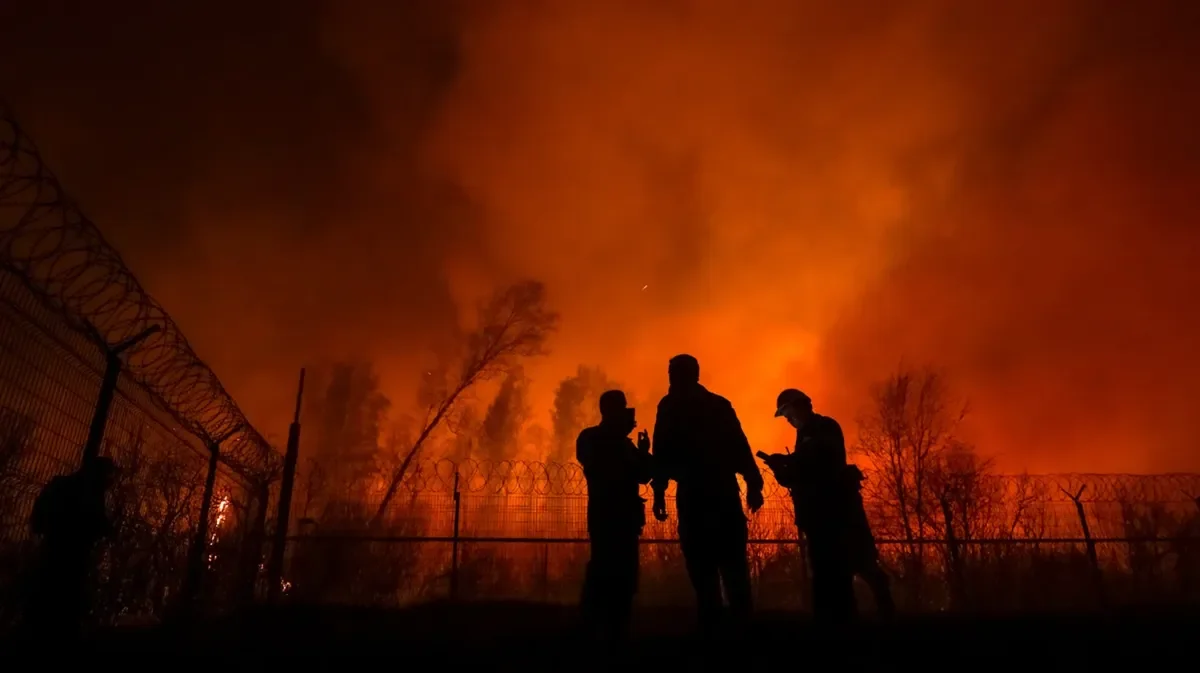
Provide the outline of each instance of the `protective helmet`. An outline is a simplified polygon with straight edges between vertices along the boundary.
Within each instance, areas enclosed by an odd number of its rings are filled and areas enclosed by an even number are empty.
[[[796,389],[784,389],[777,397],[775,417],[779,417],[784,416],[789,408],[795,408],[805,410],[811,410],[812,406],[811,399],[804,393]]]

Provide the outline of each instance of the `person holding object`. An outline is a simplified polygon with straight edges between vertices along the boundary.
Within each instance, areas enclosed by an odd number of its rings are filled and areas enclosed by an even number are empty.
[[[639,538],[645,523],[644,499],[639,495],[640,485],[648,483],[651,477],[650,439],[646,432],[639,432],[637,446],[628,437],[636,427],[635,410],[628,407],[625,394],[617,389],[602,393],[599,401],[601,420],[598,425],[584,429],[578,437],[576,445],[577,460],[583,468],[588,490],[588,510],[587,515],[590,555],[586,570],[581,606],[585,621],[592,633],[602,639],[622,639],[627,635],[639,573]]]
[[[752,610],[750,577],[747,556],[748,530],[737,477],[740,473],[747,485],[746,504],[753,513],[763,506],[763,480],[734,408],[727,399],[713,393],[699,383],[699,363],[691,355],[679,355],[671,359],[668,366],[669,390],[658,405],[654,433],[653,513],[660,522],[667,519],[665,493],[671,480],[675,480],[679,538],[689,578],[696,595],[700,627],[708,633],[718,625],[723,608],[722,583],[734,618],[743,625]]]
[[[789,489],[793,501],[797,527],[806,536],[811,574],[814,618],[829,622],[846,622],[858,616],[852,580],[856,574],[862,577],[872,590],[881,616],[889,619],[895,611],[888,580],[878,561],[878,554],[861,495],[862,472],[856,465],[848,464],[843,433],[836,420],[814,413],[810,398],[798,389],[786,389],[778,395],[775,416],[785,418],[797,431],[795,450],[792,454],[758,454],[772,471],[780,485]]]

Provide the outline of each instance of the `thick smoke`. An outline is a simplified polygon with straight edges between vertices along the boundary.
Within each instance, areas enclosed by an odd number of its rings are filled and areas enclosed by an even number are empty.
[[[455,70],[451,17],[406,2],[410,16],[392,17],[391,37],[402,52],[393,62],[393,99],[385,109],[377,98],[368,98],[350,62],[334,49],[327,3],[310,0],[269,2],[123,0],[111,3],[6,3],[0,14],[0,95],[7,96],[64,184],[117,247],[146,286],[162,302],[264,432],[282,442],[294,400],[296,376],[301,365],[361,356],[373,359],[391,386],[417,381],[419,354],[426,343],[455,323],[455,305],[441,264],[451,250],[469,252],[475,212],[466,195],[420,167],[419,148]]]
[[[549,453],[552,462],[564,463],[575,459],[576,440],[582,429],[600,422],[599,398],[607,390],[621,388],[618,384],[608,380],[602,369],[581,365],[573,375],[561,380],[555,390],[551,414],[553,433],[553,445]]]
[[[522,430],[529,420],[530,410],[526,400],[528,381],[519,367],[503,379],[494,398],[488,407],[482,423],[480,438],[480,454],[472,457],[497,461],[509,459],[516,455],[521,448]]]
[[[38,2],[10,23],[0,47],[0,82],[64,179],[259,422],[285,428],[292,370],[310,358],[362,354],[376,359],[390,398],[402,408],[425,343],[453,324],[459,307],[496,284],[527,275],[546,281],[564,318],[551,358],[528,366],[532,420],[549,426],[555,386],[583,363],[596,363],[647,401],[664,392],[666,360],[680,351],[698,356],[704,381],[733,400],[754,443],[775,451],[788,434],[770,414],[779,388],[799,385],[849,426],[868,385],[902,361],[944,365],[974,405],[973,438],[1010,468],[1096,470],[1200,469],[1190,421],[1200,363],[1191,346],[1200,332],[1190,296],[1198,285],[1200,154],[1197,3],[1076,0],[976,3],[938,0],[907,2],[692,1],[155,3],[144,0],[49,17]]]

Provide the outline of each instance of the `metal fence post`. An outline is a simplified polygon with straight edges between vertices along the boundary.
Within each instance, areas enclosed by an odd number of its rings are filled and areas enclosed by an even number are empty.
[[[459,473],[456,465],[453,486],[453,503],[454,509],[453,520],[452,552],[450,582],[450,597],[453,601],[458,599],[458,573],[459,551],[460,524],[461,502],[459,487]]]
[[[161,329],[157,324],[111,348],[105,348],[106,365],[87,439],[84,448],[81,462],[85,464],[99,456],[105,433],[110,409],[117,387],[122,367],[120,355]]]
[[[301,369],[293,422],[289,427],[289,435],[283,471],[276,523],[268,576],[268,602],[275,602],[282,588],[282,577],[285,549],[289,525],[292,493],[298,458],[298,447],[300,432],[300,417],[305,375],[305,370]]]
[[[210,454],[196,533],[189,550],[185,580],[182,599],[185,609],[190,610],[202,583],[204,560],[208,547],[209,524],[220,452],[219,443],[211,442],[209,446]]]
[[[1087,487],[1083,484],[1074,495],[1064,490],[1074,503],[1080,523],[1085,542],[1086,552],[1092,572],[1098,599],[1102,607],[1108,604],[1102,573],[1098,559],[1096,544],[1091,532],[1084,506],[1081,500],[1082,494]]]
[[[549,543],[543,544],[542,567],[542,597],[543,601],[548,601],[550,593],[549,564],[550,547]]]
[[[948,575],[951,606],[956,608],[961,606],[967,602],[965,575],[963,561],[963,551],[956,533],[953,512],[949,503],[942,501],[942,506],[945,525],[945,536],[944,540],[948,553]]]
[[[190,608],[203,583],[204,561],[208,551],[210,541],[209,526],[211,517],[217,471],[219,466],[221,445],[244,427],[239,425],[220,438],[209,441],[208,446],[210,453],[196,534],[189,549],[183,596],[185,608]]]
[[[265,540],[265,529],[270,493],[269,482],[264,481],[259,486],[254,496],[255,506],[248,536],[243,544],[244,548],[240,568],[241,576],[239,580],[238,601],[239,606],[245,606],[254,603],[257,583],[263,560],[263,544]]]

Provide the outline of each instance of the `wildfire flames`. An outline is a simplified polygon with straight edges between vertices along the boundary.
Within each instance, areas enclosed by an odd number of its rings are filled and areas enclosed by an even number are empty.
[[[521,276],[543,280],[562,321],[545,357],[524,362],[530,423],[548,426],[556,388],[581,365],[597,366],[635,395],[644,427],[665,387],[666,359],[682,351],[699,357],[704,382],[733,401],[756,448],[777,452],[791,439],[772,415],[775,394],[799,386],[850,431],[872,384],[901,362],[945,366],[972,407],[970,437],[1002,470],[1142,472],[1200,470],[1193,444],[1200,321],[1190,294],[1197,285],[1200,87],[1195,86],[1194,2],[899,2],[868,12],[858,3],[764,0],[756,2],[320,3],[323,11],[276,13],[220,1],[171,4],[153,25],[127,21],[102,3],[70,13],[30,12],[16,21],[21,39],[0,41],[0,63],[14,106],[95,220],[266,435],[284,433],[292,414],[289,384],[299,366],[356,357],[374,362],[392,419],[425,411],[415,398],[432,354],[443,355],[479,298]],[[221,56],[187,32],[232,12],[264,12],[220,39]]]
[[[208,562],[210,570],[218,558],[217,545],[229,519],[229,512],[231,505],[231,498],[227,494],[216,504],[216,509],[209,540],[209,547]],[[286,594],[292,587],[292,583],[281,577],[281,590]],[[259,563],[259,574],[265,573],[265,564]]]
[[[215,551],[224,525],[228,517],[227,511],[231,503],[229,496],[225,496],[217,503],[216,512],[209,538],[209,546],[208,562],[210,569],[216,561],[219,555]]]

